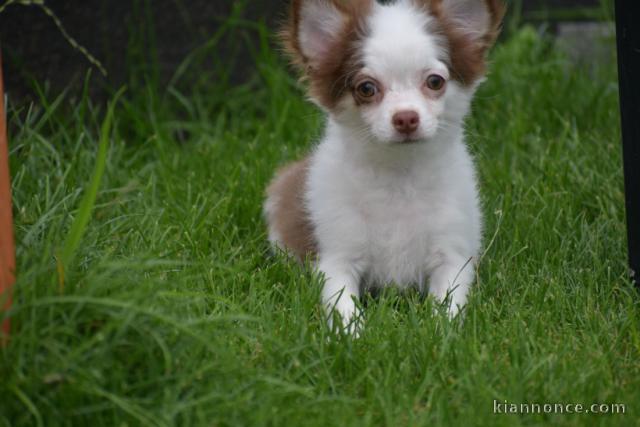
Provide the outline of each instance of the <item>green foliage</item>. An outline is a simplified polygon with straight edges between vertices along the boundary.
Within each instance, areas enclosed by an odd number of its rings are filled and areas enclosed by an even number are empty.
[[[94,208],[96,199],[106,164],[109,143],[115,105],[123,90],[117,93],[107,109],[106,117],[102,123],[95,168],[90,182],[80,203],[76,217],[71,225],[68,235],[58,261],[58,281],[62,292],[64,285],[64,272],[69,266],[80,244]]]
[[[205,72],[197,90],[185,93],[178,80],[165,91],[154,89],[131,91],[114,111],[112,138],[92,215],[66,273],[64,295],[56,287],[56,251],[70,235],[83,193],[97,163],[103,112],[85,97],[75,104],[62,97],[44,97],[41,105],[11,113],[12,142],[11,159],[18,252],[18,280],[11,315],[14,327],[11,344],[0,352],[0,426],[89,425],[95,426],[152,425],[282,425],[499,426],[544,425],[576,426],[637,425],[640,400],[640,343],[638,295],[626,278],[625,232],[615,70],[613,61],[589,72],[574,67],[531,29],[521,30],[494,51],[491,72],[476,101],[468,125],[470,145],[478,161],[486,219],[486,249],[464,322],[451,322],[434,313],[434,301],[390,290],[366,299],[366,328],[358,341],[327,331],[319,304],[320,282],[309,270],[269,253],[261,211],[264,188],[278,165],[304,155],[320,132],[322,116],[305,98],[268,44],[267,33],[260,26],[261,43],[254,48],[256,76],[250,83],[235,88]],[[626,415],[493,415],[493,399],[516,402],[625,403]]]

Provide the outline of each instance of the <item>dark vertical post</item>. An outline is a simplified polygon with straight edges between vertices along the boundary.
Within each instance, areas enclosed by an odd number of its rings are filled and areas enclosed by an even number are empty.
[[[11,289],[14,281],[15,259],[15,252],[13,236],[12,211],[10,180],[9,170],[6,113],[4,105],[4,94],[2,70],[2,58],[0,49],[0,310],[7,310],[11,304]],[[10,328],[9,319],[5,318],[0,326],[0,345],[5,345],[8,341]]]
[[[629,258],[631,268],[636,285],[640,286],[640,1],[636,0],[615,0],[618,52],[620,100],[621,109],[624,165]]]

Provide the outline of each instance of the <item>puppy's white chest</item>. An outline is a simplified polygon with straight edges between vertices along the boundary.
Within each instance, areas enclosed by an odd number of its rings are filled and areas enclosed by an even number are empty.
[[[417,146],[415,152],[401,151],[391,160],[367,157],[346,156],[343,147],[332,145],[329,140],[319,147],[311,167],[307,189],[307,207],[313,224],[321,259],[345,259],[369,286],[382,286],[392,282],[400,286],[424,286],[435,269],[442,265],[448,254],[467,259],[475,255],[479,244],[480,226],[472,164],[462,144]]]
[[[434,196],[426,191],[420,191],[407,184],[404,188],[390,189],[370,189],[364,192],[358,209],[366,231],[361,244],[366,254],[366,275],[372,285],[381,285],[387,282],[394,282],[401,286],[416,284],[421,286],[434,254],[434,234],[429,224],[437,222],[433,217],[436,213]]]

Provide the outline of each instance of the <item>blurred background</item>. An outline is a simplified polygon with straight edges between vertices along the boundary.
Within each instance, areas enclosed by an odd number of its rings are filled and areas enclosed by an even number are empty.
[[[129,1],[89,0],[81,2],[50,0],[41,5],[34,1],[7,2],[0,12],[0,37],[7,90],[13,102],[29,100],[43,92],[58,93],[66,89],[72,95],[83,88],[85,78],[92,98],[103,99],[123,84],[134,90],[142,83],[162,86],[182,80],[188,84],[209,78],[228,80],[232,83],[244,83],[252,74],[255,52],[266,39],[269,44],[275,43],[271,34],[264,35],[264,28],[274,30],[282,19],[286,1],[275,2],[204,0],[135,0]],[[507,2],[510,9],[504,35],[525,24],[532,24],[540,31],[555,35],[559,44],[575,61],[597,61],[599,57],[608,58],[607,54],[613,47],[612,0],[521,0]],[[104,67],[103,71],[91,63],[81,46]],[[91,68],[91,79],[86,79],[87,73]]]

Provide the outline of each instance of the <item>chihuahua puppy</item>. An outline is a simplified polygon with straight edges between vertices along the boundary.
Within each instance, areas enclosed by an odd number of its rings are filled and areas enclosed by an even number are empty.
[[[505,9],[501,0],[400,0],[382,5],[373,0],[293,0],[283,37],[286,48],[308,82],[310,99],[327,113],[326,128],[318,145],[309,156],[280,170],[268,188],[264,208],[271,243],[302,260],[310,257],[325,278],[322,297],[331,319],[333,310],[339,314],[345,326],[352,327],[358,313],[357,302],[363,288],[381,287],[391,283],[401,287],[413,286],[445,303],[453,316],[465,305],[469,288],[475,278],[475,265],[481,245],[482,224],[474,164],[465,144],[464,122],[475,91],[484,78],[487,52],[497,37]]]

